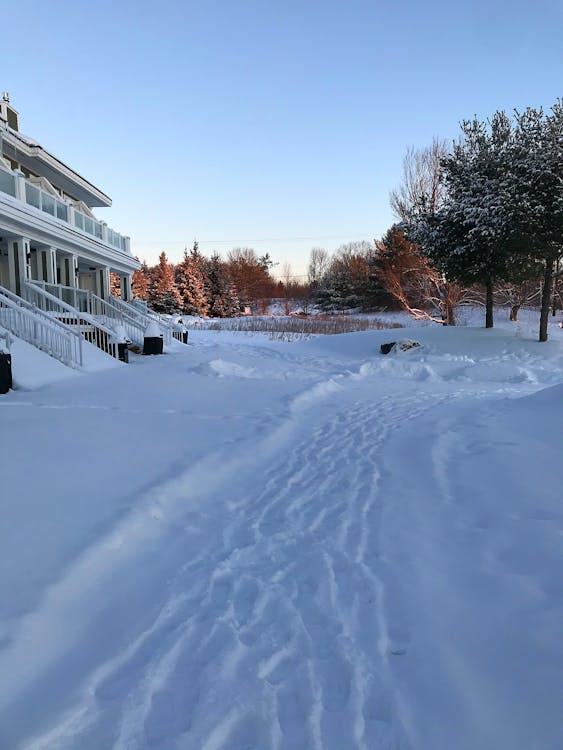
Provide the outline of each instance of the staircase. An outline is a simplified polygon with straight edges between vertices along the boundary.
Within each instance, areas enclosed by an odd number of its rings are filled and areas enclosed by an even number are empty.
[[[170,344],[174,338],[181,340],[181,334],[171,322],[136,302],[128,303],[112,295],[107,301],[87,290],[39,281],[23,281],[21,289],[21,297],[0,286],[0,326],[14,335],[35,346],[66,365],[80,369],[83,365],[83,352],[82,341],[86,340],[110,356],[118,358],[118,343],[124,335],[128,341],[142,347],[144,343],[144,334],[149,324],[156,322],[162,332],[164,343]]]
[[[87,341],[111,356],[118,358],[117,340],[115,330],[105,321],[97,318],[87,312],[72,306],[44,289],[37,283],[27,281],[22,283],[21,293],[24,300],[34,308],[40,311],[50,319],[63,325],[67,330],[71,330],[78,334]],[[79,292],[83,290],[75,290]]]
[[[91,291],[39,281],[30,281],[29,284],[47,293],[61,302],[93,318],[105,326],[113,330],[118,326],[123,327],[125,335],[130,342],[143,346],[145,326],[135,315],[131,314],[127,306],[123,309],[115,303],[119,301],[115,296],[106,301]]]
[[[0,326],[19,338],[43,351],[64,364],[77,369],[81,369],[83,365],[82,337],[76,332],[60,321],[4,288],[0,286]]]
[[[162,332],[165,344],[170,344],[173,338],[177,338],[174,324],[169,321],[148,308],[146,304],[138,304],[142,301],[136,300],[126,302],[116,297],[111,296],[111,303],[126,314],[133,316],[143,327],[144,331],[150,323],[157,323]]]

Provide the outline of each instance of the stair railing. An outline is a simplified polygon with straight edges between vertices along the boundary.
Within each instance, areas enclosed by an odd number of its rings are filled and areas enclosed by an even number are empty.
[[[82,311],[75,308],[49,292],[41,285],[35,284],[25,281],[22,285],[22,295],[24,299],[47,314],[52,318],[77,331],[89,342],[93,344],[109,355],[118,358],[117,343],[114,330],[87,312]]]
[[[146,307],[144,309],[137,305],[136,301],[126,302],[117,297],[111,296],[111,303],[128,315],[134,317],[143,328],[143,332],[151,322],[156,322],[162,331],[163,335],[164,344],[170,344],[173,336],[173,325],[168,321],[164,319]]]
[[[82,368],[83,364],[82,339],[80,335],[30,303],[0,286],[0,325],[19,338],[36,347],[66,365],[78,369]]]

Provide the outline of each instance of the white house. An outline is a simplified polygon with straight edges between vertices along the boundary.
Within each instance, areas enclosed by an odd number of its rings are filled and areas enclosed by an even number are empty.
[[[132,274],[141,266],[131,253],[129,237],[120,234],[94,216],[92,208],[111,206],[111,198],[36,142],[20,132],[18,112],[11,106],[8,94],[4,93],[0,103],[0,326],[69,365],[80,368],[83,364],[83,340],[96,345],[111,356],[126,358],[120,346],[129,342],[143,346],[148,325],[157,325],[162,334],[163,342],[169,344],[174,337],[182,341],[182,334],[172,324],[132,299]],[[111,294],[110,273],[117,274],[121,280],[119,298]]]
[[[121,277],[121,298],[127,301],[131,298],[131,277],[140,264],[131,254],[129,237],[119,234],[94,216],[92,208],[112,206],[111,199],[77,172],[19,130],[19,114],[10,103],[8,94],[4,93],[0,105],[0,285],[20,296],[23,281],[38,281],[92,291],[103,300],[109,297],[109,273],[113,272]]]

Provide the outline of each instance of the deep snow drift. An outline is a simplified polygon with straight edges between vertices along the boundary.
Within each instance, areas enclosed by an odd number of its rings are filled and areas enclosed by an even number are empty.
[[[289,749],[562,750],[561,712],[563,653],[563,519],[560,439],[563,368],[563,334],[555,330],[548,344],[539,345],[523,326],[501,330],[424,328],[342,335],[286,344],[234,333],[194,332],[191,345],[161,357],[133,358],[132,363],[0,397],[0,748],[82,750],[151,748],[197,750]],[[379,343],[396,338],[417,338],[424,347],[401,354],[379,355]]]

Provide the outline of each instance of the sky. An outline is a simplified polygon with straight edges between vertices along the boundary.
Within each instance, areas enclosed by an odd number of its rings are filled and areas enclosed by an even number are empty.
[[[311,247],[323,247],[331,252],[345,242],[381,237],[394,220],[389,204],[389,191],[400,183],[403,157],[409,146],[424,147],[436,136],[451,141],[459,135],[459,121],[476,115],[485,119],[496,110],[541,106],[548,109],[563,92],[563,4],[558,0],[476,0],[472,2],[365,0],[166,0],[143,2],[99,0],[95,3],[21,1],[3,4],[3,59],[0,71],[0,89],[9,91],[12,105],[20,112],[20,129],[110,195],[114,206],[95,213],[118,231],[131,237],[133,253],[152,264],[163,250],[173,262],[197,239],[204,254],[248,246],[282,264],[289,262],[296,277],[304,273]]]

